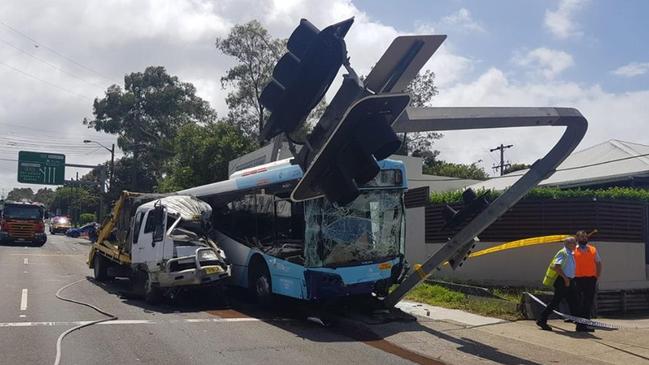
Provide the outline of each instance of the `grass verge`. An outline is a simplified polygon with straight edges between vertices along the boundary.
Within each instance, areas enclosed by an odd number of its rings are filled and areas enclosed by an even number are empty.
[[[472,296],[438,285],[424,282],[413,289],[405,298],[406,299],[436,306],[453,309],[458,309],[477,314],[487,316],[508,320],[515,320],[522,319],[521,313],[516,309],[520,301],[521,291],[506,289],[497,289],[493,290],[494,294],[505,300]]]

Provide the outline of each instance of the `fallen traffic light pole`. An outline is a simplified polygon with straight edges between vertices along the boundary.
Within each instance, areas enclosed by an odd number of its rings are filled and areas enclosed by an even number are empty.
[[[454,269],[460,266],[474,245],[478,235],[501,216],[542,180],[550,176],[561,162],[578,146],[587,129],[587,120],[574,108],[523,108],[481,107],[407,108],[409,97],[406,92],[408,85],[445,39],[445,35],[418,35],[397,37],[365,79],[360,79],[351,66],[344,39],[353,22],[353,17],[320,30],[303,18],[287,42],[288,52],[282,57],[273,70],[273,78],[265,88],[259,100],[272,113],[262,132],[262,138],[267,140],[283,133],[288,140],[294,158],[293,163],[300,166],[304,175],[291,194],[292,201],[301,201],[324,197],[339,205],[346,205],[359,195],[359,187],[379,174],[377,162],[394,153],[400,147],[395,133],[543,126],[562,126],[566,128],[563,135],[554,147],[541,159],[535,162],[526,174],[492,203],[483,202],[472,194],[466,194],[466,208],[452,214],[456,221],[476,216],[381,301],[384,307],[392,307],[409,291],[428,276],[437,267],[448,261]],[[295,141],[289,136],[302,125],[310,111],[320,102],[341,66],[348,70],[339,89],[313,130],[304,141]],[[297,152],[294,143],[304,146]]]
[[[453,259],[457,262],[463,261],[474,242],[474,238],[500,217],[541,181],[552,175],[558,165],[575,149],[586,133],[587,121],[576,109],[566,108],[524,108],[480,107],[478,108],[418,108],[408,109],[394,125],[395,132],[404,132],[441,131],[475,129],[544,126],[566,126],[564,134],[553,148],[541,159],[536,161],[522,177],[474,218],[417,269],[410,273],[401,284],[384,299],[383,304],[387,307],[392,307],[397,303],[415,286],[425,279],[432,271],[445,262]]]

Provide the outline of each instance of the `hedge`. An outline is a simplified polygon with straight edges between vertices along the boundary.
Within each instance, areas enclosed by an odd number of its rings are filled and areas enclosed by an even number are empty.
[[[649,190],[637,188],[623,187],[614,187],[603,189],[563,189],[547,187],[531,189],[523,199],[604,199],[627,200],[649,202]],[[444,204],[457,203],[462,201],[462,191],[453,191],[451,192],[434,192],[430,194],[429,201],[434,204]],[[489,200],[493,200],[502,194],[502,191],[488,190],[480,190],[476,191],[478,195],[486,193]]]
[[[95,222],[96,220],[96,215],[93,213],[82,213],[79,218],[81,226],[91,222]]]

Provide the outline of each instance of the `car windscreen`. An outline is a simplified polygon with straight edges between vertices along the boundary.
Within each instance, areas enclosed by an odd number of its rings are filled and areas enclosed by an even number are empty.
[[[15,219],[41,219],[42,217],[41,209],[37,206],[23,205],[25,206],[17,205],[6,205],[3,214],[4,218]]]

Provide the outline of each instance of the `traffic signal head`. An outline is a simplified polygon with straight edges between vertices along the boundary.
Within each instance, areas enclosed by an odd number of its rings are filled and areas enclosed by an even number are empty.
[[[479,213],[490,204],[486,197],[488,191],[478,196],[476,194],[472,189],[468,188],[462,194],[463,207],[458,212],[447,204],[442,213],[446,223],[442,228],[442,230],[449,229],[451,230],[459,226],[466,221]]]
[[[306,19],[302,19],[299,25],[290,36],[287,45],[288,52],[280,59],[273,70],[272,79],[264,89],[259,99],[260,104],[271,111],[271,115],[261,131],[261,139],[267,140],[281,133],[289,133],[295,130],[306,118],[312,109],[320,102],[347,56],[346,47],[344,37],[353,23],[353,17],[342,22],[331,25],[320,31]]]
[[[324,195],[328,200],[344,205],[355,199],[359,194],[359,186],[365,184],[374,178],[380,171],[377,161],[384,159],[397,150],[400,145],[400,141],[390,126],[407,106],[410,99],[407,94],[387,94],[369,96],[359,100],[348,109],[339,123],[333,127],[329,134],[313,133],[310,137],[310,145],[318,146],[317,150],[311,151],[305,146],[296,159],[305,172],[291,196],[294,201],[301,201]]]
[[[442,212],[443,217],[446,223],[442,230],[448,229],[453,230],[474,217],[487,207],[491,203],[486,199],[487,191],[479,196],[470,188],[464,191],[462,195],[463,207],[458,211],[447,205]],[[476,237],[469,242],[463,245],[448,261],[449,265],[454,269],[460,267],[468,257],[479,239]]]

